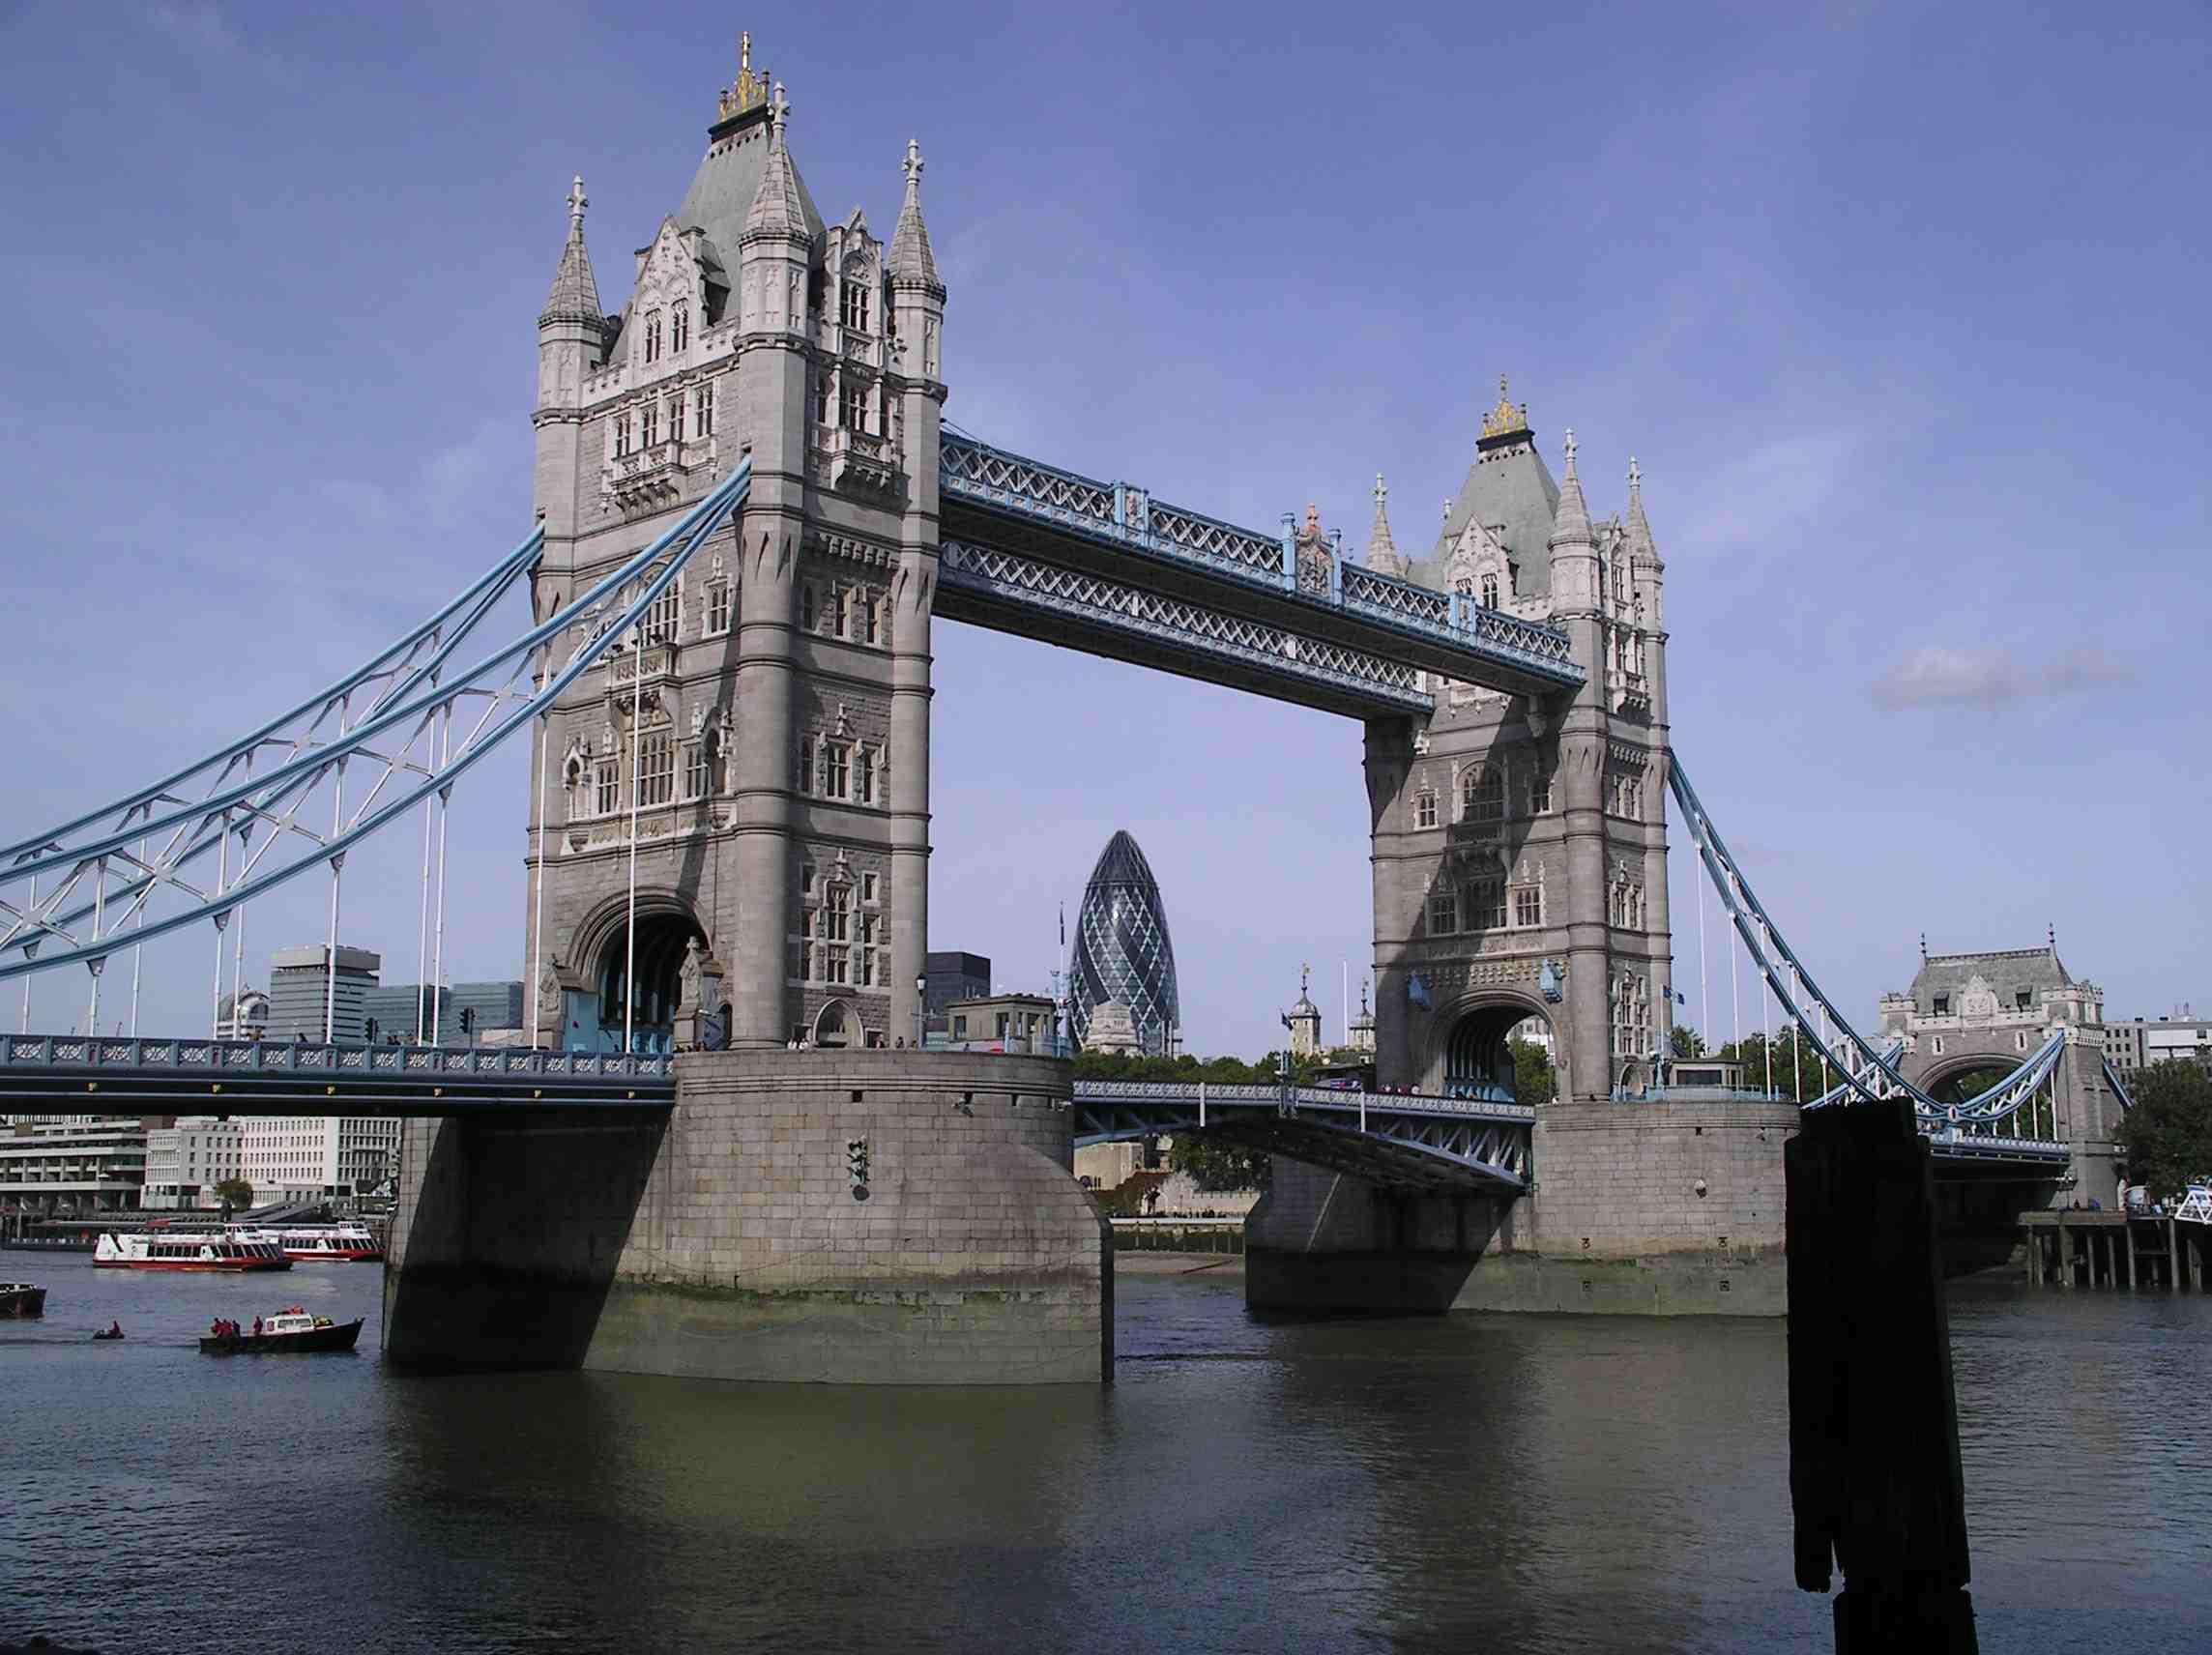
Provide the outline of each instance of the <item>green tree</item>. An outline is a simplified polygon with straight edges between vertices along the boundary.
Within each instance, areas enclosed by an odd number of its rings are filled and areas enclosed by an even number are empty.
[[[1671,1053],[1675,1059],[1697,1059],[1705,1056],[1706,1048],[1703,1038],[1693,1027],[1677,1022],[1669,1031],[1669,1045]]]
[[[1553,1101],[1557,1092],[1557,1078],[1553,1060],[1542,1047],[1521,1039],[1509,1039],[1508,1048],[1515,1064],[1515,1099],[1520,1104],[1540,1107]]]
[[[229,1204],[234,1210],[247,1210],[254,1205],[254,1189],[247,1180],[235,1176],[219,1181],[215,1187],[215,1193],[218,1200]]]
[[[2114,1134],[2131,1182],[2147,1185],[2154,1199],[2175,1199],[2183,1193],[2186,1184],[2212,1176],[2212,1076],[2192,1060],[2169,1060],[2141,1070],[2130,1083],[2133,1104]]]
[[[1208,1134],[1184,1133],[1175,1136],[1169,1152],[1169,1164],[1172,1171],[1188,1174],[1201,1191],[1211,1192],[1269,1188],[1272,1161],[1269,1153]]]
[[[1823,1071],[1820,1048],[1790,1024],[1770,1036],[1761,1032],[1726,1045],[1715,1056],[1718,1060],[1741,1062],[1745,1088],[1765,1091],[1770,1078],[1774,1096],[1781,1101],[1807,1102],[1819,1097],[1842,1078],[1832,1065]]]

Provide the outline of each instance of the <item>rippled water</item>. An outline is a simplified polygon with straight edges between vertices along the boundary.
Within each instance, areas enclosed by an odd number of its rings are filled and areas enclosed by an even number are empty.
[[[378,1276],[371,1266],[305,1266],[259,1282],[93,1272],[86,1259],[4,1253],[0,1266],[50,1284],[45,1321],[0,1325],[0,1638],[37,1632],[111,1650],[692,1648],[1146,1650],[1433,1649],[1828,1650],[1826,1603],[1790,1585],[1783,1327],[1767,1321],[1478,1317],[1383,1322],[1266,1323],[1247,1315],[1236,1283],[1123,1277],[1116,1387],[945,1391],[745,1386],[585,1375],[419,1379],[389,1372],[374,1353]],[[2212,1619],[2212,1299],[1990,1288],[1959,1289],[1952,1317],[1980,1624],[1989,1651],[2125,1640],[2159,1649],[2203,1647]],[[356,1357],[214,1359],[190,1344],[215,1314],[245,1319],[288,1302],[370,1323]],[[131,1336],[120,1346],[85,1342],[114,1317]]]

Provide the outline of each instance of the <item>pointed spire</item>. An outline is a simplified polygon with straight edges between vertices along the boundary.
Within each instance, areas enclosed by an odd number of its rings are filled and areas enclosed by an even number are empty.
[[[1639,462],[1631,456],[1627,478],[1629,491],[1626,517],[1626,537],[1633,555],[1655,570],[1663,568],[1641,497],[1642,471]]]
[[[557,321],[600,322],[602,314],[584,238],[584,217],[589,204],[579,173],[574,177],[568,201],[571,225],[539,323],[541,327]]]
[[[1377,572],[1393,576],[1402,576],[1408,565],[1396,547],[1386,513],[1387,487],[1382,475],[1378,472],[1374,486],[1375,513],[1364,560],[1367,566]]]
[[[1593,545],[1594,541],[1590,520],[1578,475],[1576,461],[1577,447],[1573,431],[1570,427],[1564,431],[1564,466],[1550,544],[1555,547],[1564,544]]]
[[[749,241],[758,237],[778,236],[809,240],[804,202],[789,155],[785,131],[790,109],[781,82],[775,83],[771,107],[770,144],[756,192],[746,214],[742,239]]]
[[[918,285],[942,299],[944,295],[919,202],[919,180],[925,165],[917,139],[910,137],[902,166],[905,177],[905,194],[888,253],[888,267],[895,285]]]

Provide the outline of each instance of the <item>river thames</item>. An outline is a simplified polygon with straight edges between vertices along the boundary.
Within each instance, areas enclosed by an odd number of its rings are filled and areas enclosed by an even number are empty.
[[[6,1507],[0,1519],[0,1640],[39,1634],[105,1650],[980,1649],[1213,1651],[1330,1649],[1827,1651],[1827,1603],[1790,1584],[1784,1329],[1779,1321],[1469,1316],[1395,1321],[1266,1322],[1247,1315],[1235,1280],[1123,1275],[1118,1289],[1119,1381],[1111,1389],[923,1390],[757,1386],[587,1375],[417,1378],[389,1371],[375,1353],[379,1272],[341,1264],[248,1281],[94,1272],[87,1257],[0,1253],[0,1270],[49,1284],[44,1321],[0,1323]],[[2212,1620],[2212,1296],[2044,1292],[1992,1283],[1954,1290],[1952,1322],[1978,1617],[1987,1651],[2123,1641],[2147,1648],[2202,1647]],[[290,1303],[369,1324],[353,1357],[204,1358],[192,1342],[216,1314],[242,1319]],[[112,1318],[130,1334],[123,1344],[87,1343]]]

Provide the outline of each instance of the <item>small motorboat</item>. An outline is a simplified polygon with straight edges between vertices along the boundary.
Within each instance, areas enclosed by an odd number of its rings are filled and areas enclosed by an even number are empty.
[[[242,1330],[200,1337],[199,1348],[203,1353],[301,1353],[353,1351],[365,1319],[340,1323],[295,1307],[261,1320],[258,1331]]]
[[[93,1341],[120,1341],[126,1337],[118,1322],[112,1323],[109,1329],[97,1331],[91,1336]]]
[[[42,1318],[47,1290],[42,1286],[25,1282],[0,1282],[0,1318]]]

